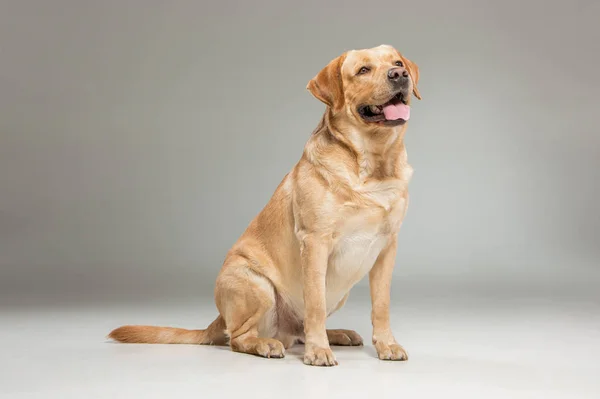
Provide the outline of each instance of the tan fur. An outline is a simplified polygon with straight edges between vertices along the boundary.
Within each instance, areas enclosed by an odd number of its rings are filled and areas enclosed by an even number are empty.
[[[338,364],[329,345],[362,345],[362,338],[351,330],[325,330],[326,318],[344,305],[352,286],[369,274],[372,304],[373,343],[380,359],[406,360],[407,353],[396,341],[390,329],[389,310],[390,285],[396,250],[397,235],[408,205],[408,183],[412,175],[403,140],[407,124],[394,127],[365,122],[358,114],[358,105],[382,103],[391,97],[386,72],[398,60],[402,60],[411,80],[409,92],[421,99],[417,86],[419,75],[418,66],[388,45],[370,49],[350,51],[330,62],[306,87],[312,94],[327,105],[323,118],[306,145],[300,161],[283,180],[266,206],[252,222],[227,255],[216,283],[215,298],[220,315],[206,330],[187,330],[164,327],[124,326],[111,332],[110,337],[120,342],[224,344],[228,337],[231,350],[268,357],[283,357],[286,348],[297,342],[305,342],[304,363],[314,365],[329,366]],[[370,73],[359,78],[355,72],[364,64],[370,65]]]

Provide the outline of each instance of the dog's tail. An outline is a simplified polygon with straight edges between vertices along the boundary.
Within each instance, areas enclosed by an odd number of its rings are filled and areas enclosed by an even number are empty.
[[[123,326],[116,329],[111,332],[108,337],[116,341],[127,343],[169,344],[194,344],[217,345],[225,345],[227,341],[226,326],[223,319],[220,315],[205,330],[189,330],[180,328],[151,326],[131,325]]]

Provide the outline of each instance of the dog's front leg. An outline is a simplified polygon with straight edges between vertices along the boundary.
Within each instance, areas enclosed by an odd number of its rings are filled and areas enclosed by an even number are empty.
[[[391,239],[389,244],[380,254],[369,275],[370,288],[372,304],[372,318],[373,332],[372,341],[376,348],[378,356],[381,360],[408,360],[408,355],[404,348],[396,342],[390,327],[390,294],[392,274],[395,262],[397,246],[397,237],[395,234]]]
[[[307,235],[302,238],[301,249],[302,270],[303,276],[305,345],[304,363],[308,365],[323,366],[335,366],[337,362],[333,353],[330,348],[326,328],[326,319],[327,315],[326,304],[326,275],[330,244],[326,239],[312,235]]]

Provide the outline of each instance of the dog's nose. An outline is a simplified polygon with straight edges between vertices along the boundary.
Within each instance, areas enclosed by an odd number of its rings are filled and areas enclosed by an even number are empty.
[[[388,71],[388,79],[393,82],[397,82],[401,80],[402,78],[406,78],[408,77],[408,73],[405,69],[399,68],[393,68]]]

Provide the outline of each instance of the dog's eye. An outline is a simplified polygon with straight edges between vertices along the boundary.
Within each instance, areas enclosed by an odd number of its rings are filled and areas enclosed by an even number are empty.
[[[397,61],[396,60],[395,65],[401,67],[403,66],[403,62],[401,61]]]
[[[365,74],[366,73],[370,71],[370,68],[366,67],[362,67],[357,73],[357,75]]]

